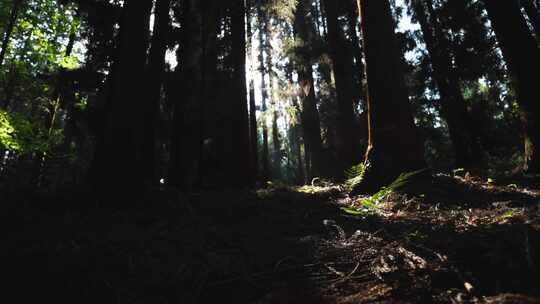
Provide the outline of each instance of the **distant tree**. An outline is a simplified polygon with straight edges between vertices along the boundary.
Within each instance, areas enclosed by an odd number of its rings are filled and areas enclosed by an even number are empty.
[[[537,78],[530,76],[536,74],[540,69],[540,53],[538,45],[528,27],[520,6],[518,0],[508,0],[506,1],[483,1],[495,32],[504,58],[507,64],[510,78],[517,92],[517,99],[522,111],[521,118],[523,123],[525,139],[524,170],[533,173],[540,173],[540,92],[537,86]]]
[[[268,33],[266,33],[266,24],[268,21],[268,17],[261,4],[257,8],[258,33],[259,43],[259,55],[258,53],[259,71],[261,74],[261,93],[262,99],[261,110],[262,114],[260,119],[260,123],[262,128],[262,140],[263,138],[261,155],[262,169],[261,176],[263,180],[267,180],[270,175],[270,168],[269,145],[268,137],[267,116],[268,101],[269,97],[266,81],[266,75],[268,71],[265,65],[265,49],[268,45]]]
[[[302,107],[301,120],[303,130],[304,144],[306,152],[306,156],[305,161],[309,178],[317,177],[322,173],[323,155],[320,122],[315,93],[315,82],[313,76],[313,69],[312,65],[313,61],[310,45],[314,41],[313,24],[310,15],[310,1],[300,0],[297,4],[296,10],[294,16],[294,26],[295,42],[297,50],[295,66],[300,87],[299,92]]]
[[[401,63],[394,31],[395,26],[391,14],[390,5],[387,0],[382,1],[358,0],[362,24],[362,29],[367,70],[368,92],[368,105],[369,143],[365,158],[366,169],[362,182],[353,189],[353,193],[368,193],[377,191],[383,186],[387,185],[400,174],[404,172],[417,170],[425,167],[423,144],[415,127],[401,68]]]
[[[340,4],[336,1],[330,0],[323,0],[326,16],[328,46],[332,63],[337,99],[338,110],[337,125],[337,151],[338,161],[342,171],[350,167],[355,164],[358,152],[358,144],[355,139],[354,132],[354,122],[355,84],[358,91],[358,86],[353,75],[354,63],[353,54],[345,33],[338,19],[340,16],[338,9]],[[353,43],[358,43],[358,41],[353,39]]]
[[[249,108],[250,142],[250,149],[252,164],[252,174],[254,180],[258,179],[260,171],[259,168],[258,134],[257,113],[255,95],[255,91],[254,74],[253,76],[255,62],[252,57],[253,46],[252,41],[254,34],[252,24],[254,5],[253,0],[246,0],[246,17],[247,23],[246,27],[247,33],[247,49],[248,55],[251,59],[249,86]]]
[[[411,4],[416,18],[420,24],[423,37],[431,62],[437,87],[441,97],[441,114],[448,124],[448,128],[454,149],[455,153],[455,167],[469,168],[479,166],[481,158],[481,151],[478,140],[474,135],[474,126],[461,90],[459,77],[455,70],[451,53],[449,53],[451,46],[430,0],[413,0]]]

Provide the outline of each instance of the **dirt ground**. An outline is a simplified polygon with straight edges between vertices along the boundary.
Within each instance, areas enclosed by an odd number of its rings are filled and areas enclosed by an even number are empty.
[[[326,184],[302,187],[273,186],[255,191],[208,191],[186,195],[169,189],[159,189],[134,203],[132,208],[115,209],[88,199],[84,194],[67,192],[55,195],[20,193],[3,193],[0,218],[3,234],[1,257],[4,297],[18,299],[10,303],[33,303],[37,300],[76,303],[381,303],[540,303],[540,179],[532,177],[496,180],[441,174],[434,175],[400,191],[389,193],[374,205],[366,204],[366,197],[349,197],[341,186]]]

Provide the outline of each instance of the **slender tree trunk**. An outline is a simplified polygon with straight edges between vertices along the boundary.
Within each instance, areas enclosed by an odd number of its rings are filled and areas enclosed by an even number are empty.
[[[275,107],[272,112],[273,115],[272,120],[272,127],[273,153],[273,162],[274,172],[273,176],[278,179],[281,178],[281,142],[280,133],[278,125],[278,118],[279,114],[277,109]]]
[[[366,172],[362,181],[353,191],[353,193],[373,193],[389,183],[401,173],[420,169],[425,167],[423,145],[415,127],[401,68],[400,56],[394,32],[394,25],[388,0],[358,0],[361,15],[367,71],[368,91],[368,118],[369,142],[365,157]]]
[[[182,40],[183,52],[180,57],[180,63],[176,72],[176,81],[180,86],[174,97],[176,103],[174,108],[173,119],[173,126],[171,146],[171,162],[169,172],[169,180],[170,184],[181,188],[189,192],[198,180],[202,140],[202,132],[203,106],[201,102],[204,93],[204,77],[203,69],[204,65],[203,30],[203,4],[196,0],[188,0],[183,2],[182,23]]]
[[[441,98],[441,102],[442,114],[448,125],[450,136],[454,147],[455,155],[455,167],[471,168],[478,166],[481,160],[481,153],[478,140],[473,136],[474,128],[470,114],[467,109],[465,101],[462,94],[457,75],[452,63],[452,59],[449,54],[450,44],[445,35],[430,1],[418,0],[414,0],[413,7],[416,16],[420,24],[424,39],[431,61],[434,72],[434,78],[437,84]]]
[[[22,3],[22,0],[13,0],[12,8],[11,11],[9,21],[5,28],[4,35],[0,52],[0,68],[2,67],[9,44],[11,36],[12,33],[16,23],[17,22],[18,12]]]
[[[351,65],[354,61],[348,47],[345,36],[340,27],[338,19],[337,2],[332,0],[323,0],[324,7],[326,12],[328,28],[327,40],[329,45],[330,55],[332,60],[338,106],[337,137],[337,143],[338,161],[342,172],[346,169],[354,165],[356,157],[358,144],[354,138],[354,111],[353,106],[354,102],[353,91],[354,80]]]
[[[157,158],[156,151],[158,150],[156,144],[156,127],[159,111],[159,106],[161,98],[162,85],[164,80],[165,60],[169,30],[170,17],[169,13],[170,7],[170,0],[156,0],[154,12],[154,25],[149,54],[147,70],[148,87],[147,92],[148,96],[144,106],[145,123],[144,128],[143,157],[144,174],[145,180],[148,184],[154,185],[158,184],[157,169],[156,171]]]
[[[252,20],[252,16],[251,12],[253,8],[253,2],[248,0],[247,3],[248,3],[246,15],[247,23],[246,30],[247,28],[247,49],[248,55],[251,59],[249,86],[249,109],[250,131],[250,144],[252,164],[252,174],[254,181],[259,179],[259,169],[258,136],[258,132],[256,110],[255,94],[254,73],[254,67],[255,61],[252,55],[253,47],[252,43],[253,31],[251,22]]]
[[[295,38],[300,44],[299,49],[298,60],[296,66],[300,88],[300,95],[302,107],[302,123],[307,157],[305,158],[310,160],[307,164],[310,179],[321,174],[322,160],[322,144],[319,115],[316,103],[311,52],[309,48],[313,33],[313,24],[308,18],[309,9],[306,5],[310,3],[302,0],[298,2],[294,23]]]
[[[536,77],[531,77],[540,70],[540,55],[539,48],[527,25],[517,0],[496,1],[490,0],[484,2],[486,8],[505,60],[507,64],[511,79],[517,92],[517,100],[521,108],[525,139],[525,159],[524,170],[531,173],[540,173],[540,94]]]
[[[258,15],[259,31],[259,53],[258,60],[260,65],[259,68],[261,75],[262,115],[260,121],[261,121],[263,140],[262,154],[261,158],[262,164],[262,172],[261,174],[264,181],[268,179],[270,174],[269,153],[268,137],[267,116],[267,110],[268,92],[265,79],[266,73],[264,58],[265,46],[266,46],[265,37],[265,32],[266,28],[265,21],[266,19],[263,12],[261,7],[259,6],[257,11]]]
[[[269,101],[271,105],[272,125],[272,138],[273,150],[271,159],[272,169],[272,177],[279,179],[281,176],[281,145],[280,134],[277,123],[279,114],[277,102],[274,95],[273,51],[271,43],[271,39],[273,31],[271,23],[267,16],[265,16],[264,24],[267,37],[264,48],[266,53],[266,66],[268,78]]]

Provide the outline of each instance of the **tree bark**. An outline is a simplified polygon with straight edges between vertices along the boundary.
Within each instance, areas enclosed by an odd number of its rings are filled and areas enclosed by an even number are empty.
[[[517,93],[517,100],[522,112],[521,116],[523,124],[525,141],[525,158],[524,171],[532,173],[540,173],[540,120],[540,93],[537,78],[530,75],[535,75],[540,69],[540,54],[538,46],[527,25],[517,0],[495,1],[491,0],[487,1],[483,0],[505,60],[513,83]]]
[[[124,195],[134,195],[143,188],[142,159],[142,148],[143,102],[140,89],[145,87],[144,73],[147,56],[149,29],[149,23],[152,0],[127,0],[124,5],[117,51],[118,56],[111,72],[110,89],[107,98],[107,105],[104,122],[105,124],[103,141],[95,150],[98,169],[97,173],[94,177],[99,188],[103,194],[112,194],[112,197],[117,199]]]
[[[306,152],[306,165],[308,169],[308,177],[311,179],[321,174],[322,158],[322,143],[319,114],[316,103],[314,84],[313,71],[310,44],[313,34],[313,25],[309,17],[308,1],[302,0],[298,2],[295,14],[294,26],[295,38],[298,42],[298,58],[296,63],[296,67],[300,89],[299,95],[300,95],[302,107],[302,123]]]
[[[415,14],[419,22],[424,39],[431,61],[434,73],[434,78],[437,84],[441,98],[441,113],[446,121],[448,126],[450,137],[454,146],[455,156],[455,166],[458,168],[472,168],[478,166],[481,160],[481,152],[478,139],[473,136],[474,127],[471,116],[467,109],[461,90],[458,77],[452,63],[452,59],[449,54],[450,44],[443,31],[430,1],[420,0],[415,0],[412,5]]]
[[[388,0],[358,0],[359,10],[361,15],[367,73],[368,89],[368,118],[369,142],[365,157],[366,170],[362,182],[353,190],[353,194],[360,193],[374,193],[391,182],[402,173],[417,170],[425,167],[423,144],[415,127],[402,72],[399,50],[395,36],[394,25]]]
[[[232,178],[230,180],[232,186],[248,186],[250,182],[250,164],[246,160],[250,160],[249,149],[249,127],[247,91],[246,82],[246,54],[245,7],[244,0],[235,0],[232,4],[231,35],[232,33],[232,47],[231,52],[233,68],[233,84],[234,90],[231,102],[231,115],[230,119],[231,129],[231,135],[229,147],[230,149],[229,173]]]
[[[354,98],[353,90],[354,82],[352,64],[354,64],[353,55],[349,50],[346,40],[338,21],[338,11],[337,2],[333,0],[323,0],[325,10],[327,18],[328,32],[327,39],[331,57],[333,68],[338,106],[337,137],[337,147],[338,161],[342,172],[355,164],[358,145],[353,135],[354,129],[354,108],[353,110]]]
[[[174,95],[175,103],[173,117],[173,125],[171,147],[171,161],[169,171],[169,183],[186,191],[191,191],[198,179],[202,141],[203,106],[201,102],[204,90],[204,79],[203,72],[204,62],[203,39],[203,4],[196,0],[188,0],[183,2],[182,22],[182,44],[183,48],[176,74],[176,81],[179,86]]]
[[[4,35],[0,52],[0,68],[2,67],[9,44],[11,36],[17,20],[19,10],[22,3],[22,0],[14,0],[13,2],[11,11],[9,21],[5,28]]]
[[[144,104],[144,113],[145,117],[143,149],[143,161],[145,181],[151,185],[158,185],[158,180],[156,168],[157,161],[156,132],[156,127],[159,111],[159,106],[161,98],[161,90],[164,79],[165,59],[170,22],[170,0],[156,0],[154,12],[154,25],[149,54],[147,70],[147,77],[148,87],[147,91],[148,97]]]

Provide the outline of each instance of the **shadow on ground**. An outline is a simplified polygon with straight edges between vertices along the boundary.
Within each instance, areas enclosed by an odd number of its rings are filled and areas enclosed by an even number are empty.
[[[1,223],[6,234],[1,255],[6,289],[24,303],[34,299],[81,303],[318,303],[423,302],[427,303],[494,302],[533,303],[540,295],[538,276],[540,257],[540,240],[537,195],[534,190],[440,175],[409,189],[408,194],[391,195],[378,209],[363,217],[350,217],[339,208],[362,199],[348,197],[335,186],[306,192],[291,188],[276,188],[249,192],[225,191],[186,195],[170,190],[156,191],[124,211],[95,205],[80,194],[45,196],[10,195],[3,200]]]

